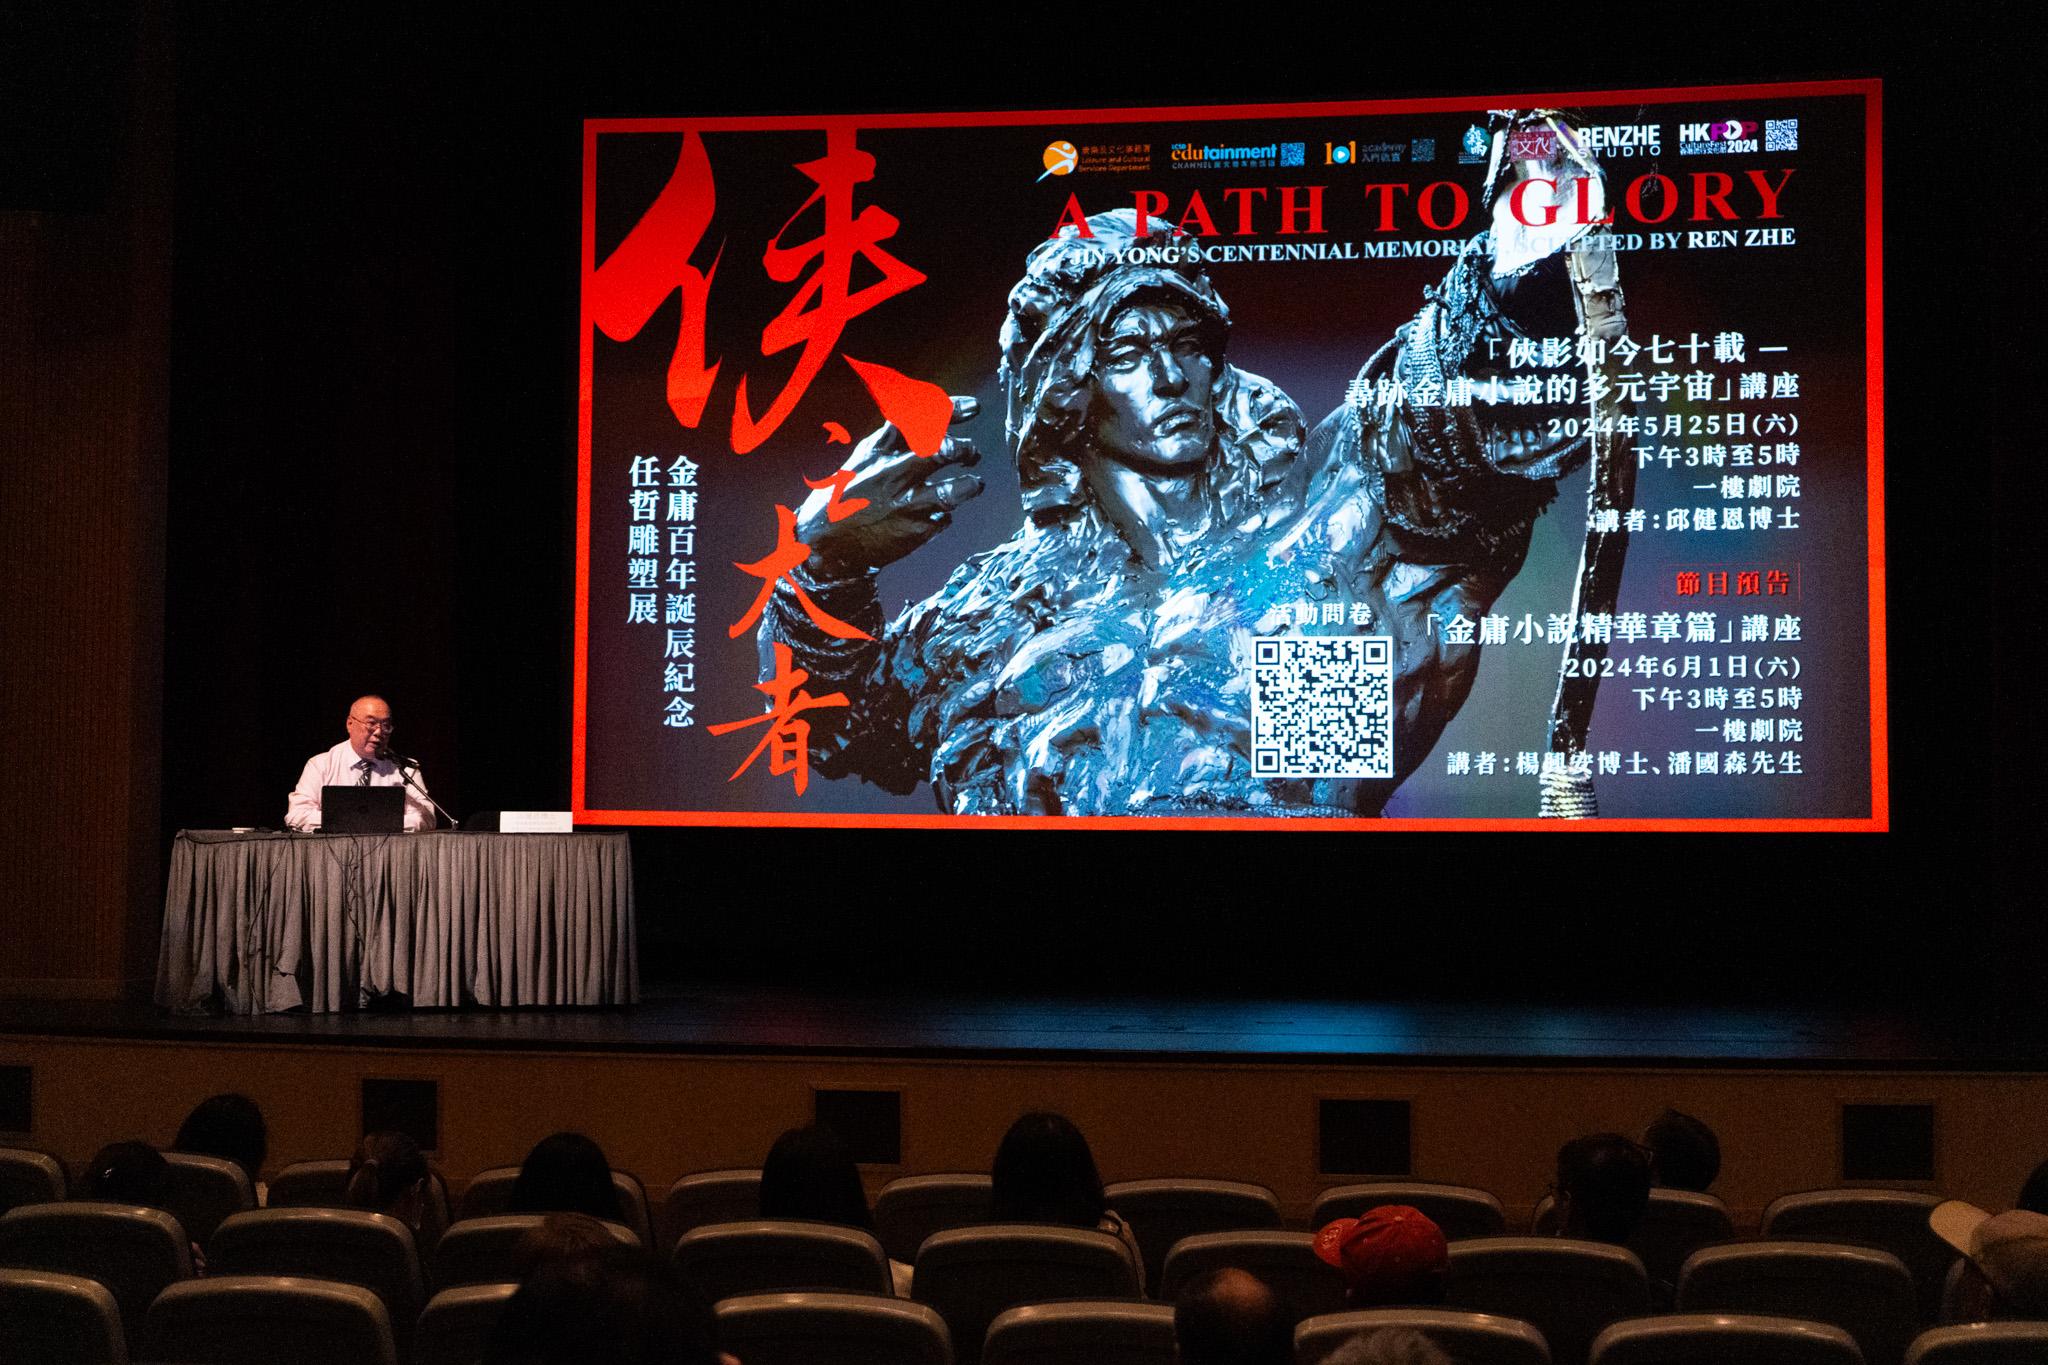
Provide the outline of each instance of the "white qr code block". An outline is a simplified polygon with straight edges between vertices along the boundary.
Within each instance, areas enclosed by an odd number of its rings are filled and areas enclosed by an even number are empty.
[[[1338,636],[1254,640],[1251,686],[1252,757],[1255,777],[1389,779],[1394,776],[1392,723],[1393,643],[1388,636]]]

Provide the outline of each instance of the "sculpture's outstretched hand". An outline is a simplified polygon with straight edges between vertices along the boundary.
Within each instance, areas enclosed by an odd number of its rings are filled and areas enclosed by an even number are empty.
[[[840,489],[813,491],[797,512],[797,537],[812,550],[805,569],[821,579],[850,579],[881,568],[912,552],[950,524],[952,511],[982,491],[982,479],[963,470],[979,461],[979,453],[969,439],[948,435],[937,452],[927,458],[914,454],[896,426],[886,423],[859,443],[834,479]],[[972,397],[954,396],[952,422],[957,425],[975,417],[979,404]]]

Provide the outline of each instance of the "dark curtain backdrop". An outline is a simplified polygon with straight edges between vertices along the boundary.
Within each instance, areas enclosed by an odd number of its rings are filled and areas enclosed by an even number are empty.
[[[276,824],[302,759],[337,740],[349,699],[373,689],[389,698],[438,795],[457,812],[566,804],[580,118],[603,115],[1187,103],[1880,75],[1886,79],[1888,462],[1894,829],[1890,837],[1157,835],[663,831],[635,834],[640,916],[650,977],[828,981],[869,988],[1388,993],[1807,998],[1968,997],[2036,948],[2003,884],[2023,865],[2015,738],[1999,527],[2017,514],[2023,408],[2010,332],[2041,233],[2037,214],[1999,208],[2032,177],[2009,151],[1998,36],[1793,32],[1769,10],[1638,34],[1621,11],[1583,11],[1598,41],[1559,36],[1552,10],[1430,25],[1363,11],[1340,32],[1246,10],[1241,30],[1193,31],[1156,10],[1096,10],[930,30],[840,19],[819,35],[792,16],[530,27],[479,11],[475,26],[195,5],[179,7],[163,827]]]

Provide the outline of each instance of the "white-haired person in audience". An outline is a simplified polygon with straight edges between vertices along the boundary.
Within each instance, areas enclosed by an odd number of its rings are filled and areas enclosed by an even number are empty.
[[[1996,1215],[1962,1201],[1946,1201],[1932,1211],[1929,1222],[1933,1231],[1966,1258],[1968,1267],[1963,1276],[1953,1307],[1960,1321],[2019,1320],[2048,1320],[2048,1215],[2022,1209]]]
[[[1173,1306],[1178,1358],[1182,1365],[1292,1365],[1293,1317],[1273,1290],[1255,1275],[1241,1269],[1227,1267],[1210,1270],[1187,1283]]]
[[[1402,1328],[1381,1328],[1362,1332],[1344,1343],[1324,1360],[1323,1365],[1455,1365],[1454,1360],[1421,1333]]]

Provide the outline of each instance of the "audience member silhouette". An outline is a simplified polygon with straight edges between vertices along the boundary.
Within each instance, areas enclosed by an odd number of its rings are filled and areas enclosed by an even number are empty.
[[[1600,1133],[1579,1137],[1563,1145],[1557,1157],[1556,1194],[1559,1232],[1561,1236],[1625,1245],[1633,1238],[1647,1206],[1651,1181],[1649,1154],[1643,1147],[1616,1133]]]
[[[203,1100],[187,1115],[170,1149],[174,1152],[214,1157],[232,1161],[245,1172],[261,1206],[268,1195],[260,1176],[267,1154],[267,1125],[257,1104],[240,1093],[222,1093]]]
[[[664,1262],[637,1248],[620,1245],[542,1260],[507,1303],[492,1332],[483,1365],[719,1365],[732,1362],[717,1349],[715,1319],[708,1301]]]
[[[1226,1267],[1208,1271],[1186,1284],[1173,1307],[1180,1365],[1291,1365],[1293,1320],[1280,1298],[1264,1282],[1245,1270]]]
[[[151,1145],[136,1139],[107,1145],[94,1154],[79,1188],[80,1198],[168,1211],[166,1204],[170,1180],[169,1166],[163,1155]],[[195,1273],[205,1274],[205,1259],[199,1243],[189,1242]]]
[[[760,1190],[760,1210],[762,1218],[810,1220],[873,1231],[873,1219],[857,1167],[839,1136],[827,1127],[812,1125],[788,1130],[778,1137],[764,1160]]]
[[[1654,1185],[1667,1188],[1706,1193],[1719,1175],[1721,1160],[1718,1140],[1712,1129],[1696,1117],[1668,1108],[1646,1128],[1642,1144],[1648,1148]]]
[[[1035,1110],[1018,1117],[1000,1142],[992,1167],[991,1211],[996,1222],[1041,1222],[1106,1231],[1123,1241],[1143,1292],[1144,1262],[1129,1226],[1106,1204],[1102,1181],[1086,1139],[1070,1120],[1056,1113]]]
[[[168,1186],[168,1164],[162,1154],[149,1144],[138,1140],[110,1143],[95,1154],[88,1165],[79,1194],[87,1199],[162,1209]]]
[[[545,1138],[528,1153],[508,1199],[508,1212],[518,1213],[576,1212],[615,1222],[626,1221],[608,1161],[599,1145],[581,1133],[561,1132]]]
[[[818,1124],[787,1130],[773,1144],[764,1162],[760,1192],[760,1213],[763,1218],[817,1221],[874,1232],[874,1221],[856,1164],[838,1134]],[[892,1258],[889,1263],[895,1292],[906,1297],[910,1291],[912,1267]]]
[[[365,1135],[350,1158],[349,1178],[343,1197],[349,1207],[391,1215],[407,1225],[424,1255],[444,1230],[431,1187],[433,1177],[425,1157],[411,1137],[395,1131],[381,1131]]]

